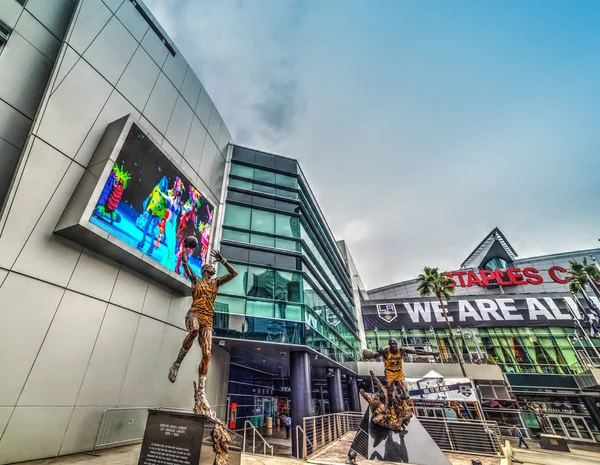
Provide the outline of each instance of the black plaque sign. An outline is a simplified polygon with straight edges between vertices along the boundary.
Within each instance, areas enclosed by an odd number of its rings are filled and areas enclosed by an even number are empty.
[[[203,417],[182,413],[157,410],[149,410],[148,418],[144,436],[138,465],[199,465],[204,425]]]

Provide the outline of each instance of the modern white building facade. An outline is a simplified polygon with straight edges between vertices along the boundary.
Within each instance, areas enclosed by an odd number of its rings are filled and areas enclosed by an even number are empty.
[[[215,242],[223,203],[222,192],[230,134],[207,92],[188,63],[141,2],[126,0],[0,0],[0,373],[0,464],[90,450],[101,414],[106,408],[159,406],[190,407],[200,350],[195,345],[173,386],[166,376],[185,334],[183,323],[191,299],[124,265],[75,242],[53,233],[68,204],[79,199],[74,194],[109,124],[128,115],[215,208]],[[220,416],[224,416],[229,354],[215,346],[208,381],[209,401]]]

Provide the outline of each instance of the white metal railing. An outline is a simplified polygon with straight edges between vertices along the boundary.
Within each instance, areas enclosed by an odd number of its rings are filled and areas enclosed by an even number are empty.
[[[325,446],[338,439],[348,432],[358,430],[364,414],[357,412],[345,412],[340,413],[308,417],[304,418],[302,426],[297,425],[296,430],[296,452],[297,458],[305,459],[310,455]]]
[[[500,429],[495,421],[475,421],[451,419],[438,419],[419,417],[418,419],[436,443],[442,450],[451,451],[467,452],[491,455],[502,455],[502,441]]]
[[[137,443],[142,441],[144,434],[148,413],[148,407],[140,408],[116,408],[104,410],[100,419],[91,454],[95,455],[97,449],[120,445]]]
[[[269,448],[271,457],[273,454],[273,446],[269,444],[256,428],[249,420],[245,420],[244,425],[242,453],[249,453],[256,454],[256,435],[258,435],[259,439],[263,441],[263,455],[267,455],[267,448]],[[246,449],[246,442],[248,438],[247,433],[247,427],[250,426],[252,433],[252,450],[247,452]]]

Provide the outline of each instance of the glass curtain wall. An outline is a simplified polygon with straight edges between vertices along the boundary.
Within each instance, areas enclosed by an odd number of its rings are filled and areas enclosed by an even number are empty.
[[[594,358],[593,351],[585,339],[573,337],[574,331],[570,328],[551,328],[470,328],[464,331],[468,337],[461,337],[460,331],[454,330],[457,343],[465,361],[476,363],[493,363],[499,365],[504,372],[511,373],[563,374],[575,374],[586,370],[587,366],[582,358],[586,356]],[[427,345],[439,353],[438,362],[449,363],[457,359],[447,330],[424,330],[390,331],[380,330],[376,332],[371,330],[366,331],[367,344],[371,351],[386,345],[390,336],[402,340],[404,344],[422,346]],[[600,346],[599,341],[595,341],[596,346]]]
[[[359,350],[359,343],[353,315],[349,276],[344,277],[349,282],[345,284],[324,250],[323,241],[316,240],[297,203],[293,210],[290,202],[278,202],[286,205],[288,212],[261,206],[247,205],[244,198],[229,196],[225,213],[222,238],[225,243],[251,244],[297,254],[299,258],[294,269],[279,266],[265,267],[231,260],[239,274],[238,278],[221,287],[215,306],[215,331],[222,336],[308,345],[328,357],[341,362],[355,360]],[[289,199],[300,199],[301,188],[297,178],[254,167],[233,163],[230,176],[230,191],[251,191],[254,196],[258,193],[266,198],[279,196]],[[220,266],[219,274],[226,273]]]

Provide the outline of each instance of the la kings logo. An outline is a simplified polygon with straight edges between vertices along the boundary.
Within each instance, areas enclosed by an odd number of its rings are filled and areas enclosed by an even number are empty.
[[[378,316],[385,321],[389,323],[395,320],[398,316],[395,304],[391,303],[387,304],[377,304]]]

